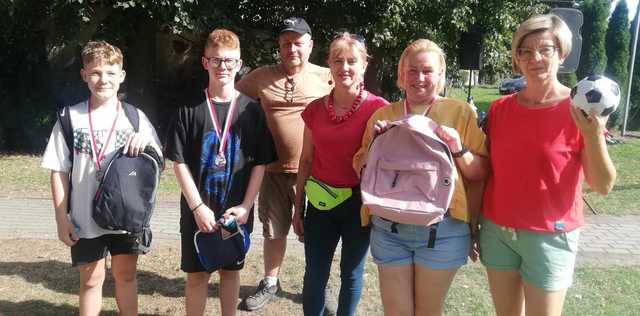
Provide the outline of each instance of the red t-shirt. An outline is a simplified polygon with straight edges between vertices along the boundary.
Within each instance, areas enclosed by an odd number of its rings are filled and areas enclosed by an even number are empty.
[[[359,184],[360,180],[352,166],[353,156],[361,145],[362,139],[368,120],[375,111],[388,103],[385,99],[369,93],[366,98],[350,118],[345,121],[338,123],[331,120],[325,102],[325,97],[312,101],[301,114],[306,126],[312,133],[314,149],[311,176],[329,185],[337,187],[353,187]]]
[[[516,94],[497,99],[489,109],[487,131],[492,172],[484,194],[483,215],[498,225],[520,229],[548,232],[570,231],[583,225],[582,200],[582,190],[583,172],[581,158],[584,142],[581,134],[570,115],[570,99],[568,98],[555,105],[542,108],[527,108],[517,102]]]

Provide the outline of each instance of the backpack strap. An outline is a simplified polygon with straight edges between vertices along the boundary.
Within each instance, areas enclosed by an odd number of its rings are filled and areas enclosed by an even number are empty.
[[[57,118],[61,128],[63,134],[64,140],[69,152],[68,157],[70,161],[72,167],[73,165],[74,152],[73,141],[73,130],[70,115],[70,106],[64,106],[61,110],[57,112]],[[73,166],[68,172],[69,178],[69,188],[68,193],[69,197],[71,196],[72,186],[72,181],[71,181]],[[71,212],[71,205],[70,198],[67,202],[67,213]]]
[[[69,156],[70,160],[73,161],[73,129],[70,116],[70,106],[64,106],[61,110],[57,112],[57,118],[60,123],[65,142],[70,153]],[[136,133],[139,132],[139,114],[136,107],[128,103],[123,102],[123,108],[125,115],[132,125]]]
[[[61,128],[64,138],[66,144],[69,151],[69,157],[71,162],[73,162],[73,130],[71,122],[69,106],[64,106],[61,110],[57,112],[57,118]]]
[[[137,108],[129,103],[123,102],[123,108],[125,115],[133,126],[135,132],[138,133],[139,131],[139,114]]]

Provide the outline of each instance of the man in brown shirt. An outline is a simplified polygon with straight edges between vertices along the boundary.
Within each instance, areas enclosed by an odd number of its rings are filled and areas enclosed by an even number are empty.
[[[265,276],[258,286],[256,293],[245,299],[245,307],[249,310],[256,310],[267,304],[275,295],[279,289],[278,274],[285,255],[287,238],[292,219],[292,209],[295,197],[296,176],[302,148],[304,124],[300,114],[310,102],[329,93],[332,87],[329,69],[308,62],[313,46],[310,27],[303,18],[292,17],[284,20],[281,26],[278,40],[281,63],[260,67],[243,77],[236,85],[237,90],[253,98],[259,98],[263,107],[269,128],[273,137],[279,160],[267,166],[259,197],[258,216],[263,225],[264,247],[264,262]]]

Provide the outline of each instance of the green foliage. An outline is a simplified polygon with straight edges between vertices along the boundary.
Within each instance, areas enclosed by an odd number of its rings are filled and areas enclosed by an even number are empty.
[[[585,0],[581,6],[584,18],[584,22],[582,30],[582,36],[583,38],[581,56],[580,62],[577,71],[578,78],[583,78],[591,74],[602,74],[605,68],[607,61],[607,57],[605,51],[605,38],[607,27],[607,19],[609,12],[610,1],[604,0]]]
[[[305,17],[313,29],[314,49],[311,59],[316,64],[325,65],[328,45],[334,30],[344,28],[366,36],[371,58],[365,80],[369,89],[390,99],[401,96],[395,84],[398,58],[407,44],[418,38],[428,38],[439,44],[447,55],[447,71],[450,81],[455,81],[458,68],[457,49],[461,34],[471,30],[485,33],[482,78],[490,82],[510,75],[510,47],[511,35],[519,23],[533,14],[540,13],[547,8],[534,0],[462,0],[458,1],[398,0],[288,0],[241,1],[151,0],[24,0],[20,1],[0,0],[0,13],[11,18],[0,20],[0,38],[9,49],[0,51],[0,71],[2,75],[0,89],[1,105],[8,110],[0,120],[0,149],[41,150],[53,121],[55,109],[65,104],[73,104],[87,97],[88,92],[78,75],[81,64],[78,58],[80,48],[91,39],[104,39],[120,47],[125,55],[126,82],[122,89],[128,101],[141,107],[163,134],[163,129],[174,108],[199,98],[207,77],[200,66],[204,38],[213,28],[226,27],[240,35],[246,70],[278,61],[276,28],[284,18],[293,15]]]
[[[21,1],[3,1],[0,7],[0,13],[3,17],[0,21],[0,41],[5,44],[5,49],[0,50],[0,107],[4,110],[0,118],[0,146],[7,147],[18,150],[27,150],[43,145],[45,132],[49,125],[47,109],[47,103],[51,98],[48,89],[49,78],[47,53],[44,49],[45,35],[43,21],[50,12],[51,7],[40,5],[38,0],[25,0]]]
[[[573,73],[562,73],[558,74],[558,78],[561,83],[566,86],[570,88],[574,87],[575,86],[577,82],[577,78],[576,74],[572,72]]]
[[[627,121],[627,128],[631,130],[636,130],[640,129],[640,49],[637,49],[636,51],[632,82],[630,94],[629,113]],[[625,110],[624,106],[626,100],[621,100],[622,106],[618,109],[619,115],[623,116]],[[632,32],[635,32],[637,23],[638,23],[637,19],[634,19],[631,25]]]
[[[619,84],[623,92],[623,96],[622,100],[625,100],[626,90],[628,77],[629,55],[630,32],[628,26],[629,26],[628,11],[626,0],[621,0],[618,3],[610,19],[606,35],[606,43],[607,66],[605,72],[607,76]],[[611,114],[608,123],[609,126],[616,127],[621,123],[622,111],[617,111]]]

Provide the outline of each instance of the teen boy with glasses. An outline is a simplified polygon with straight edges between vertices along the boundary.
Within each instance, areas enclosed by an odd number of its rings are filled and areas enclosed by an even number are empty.
[[[271,136],[266,124],[265,115],[259,103],[236,91],[234,84],[235,77],[242,64],[240,57],[240,43],[236,33],[223,29],[216,29],[208,36],[202,61],[203,68],[207,71],[209,79],[207,87],[202,93],[202,100],[199,104],[180,108],[170,129],[167,144],[167,157],[174,162],[174,171],[182,191],[180,228],[181,234],[181,269],[187,273],[185,293],[187,315],[203,315],[205,309],[210,276],[199,260],[194,243],[194,235],[197,230],[207,233],[216,232],[221,227],[216,221],[223,217],[227,219],[233,215],[249,234],[252,230],[253,218],[252,214],[253,204],[261,184],[266,165],[277,159]],[[244,260],[219,269],[220,279],[220,302],[222,315],[235,315],[240,287],[239,272],[244,264]],[[215,249],[222,252],[226,249]]]

